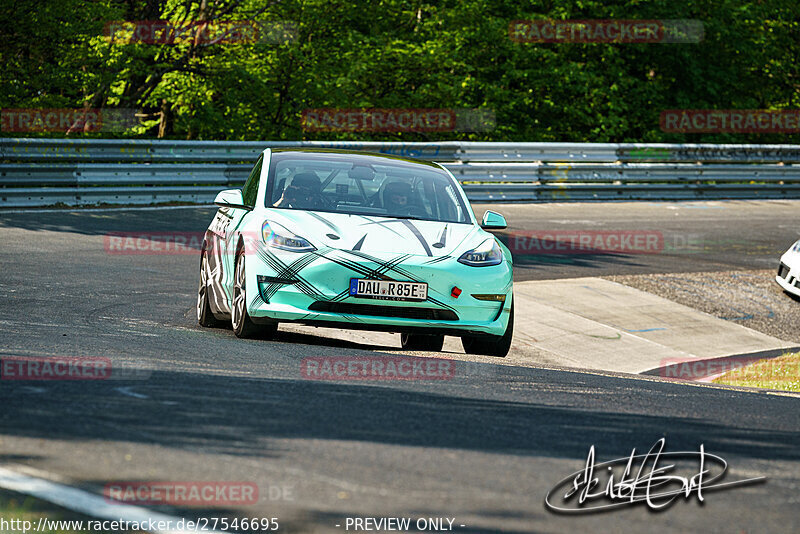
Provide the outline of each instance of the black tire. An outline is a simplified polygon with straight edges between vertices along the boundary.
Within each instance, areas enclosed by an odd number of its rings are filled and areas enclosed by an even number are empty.
[[[492,356],[497,357],[505,357],[509,352],[513,336],[514,320],[514,304],[512,300],[508,323],[506,330],[502,336],[497,336],[485,334],[481,335],[461,336],[462,346],[467,354]]]
[[[215,327],[220,326],[220,322],[213,314],[210,308],[209,298],[208,275],[206,251],[204,249],[201,255],[200,276],[196,309],[198,322],[202,327]]]
[[[252,338],[259,332],[259,328],[251,319],[247,311],[247,299],[244,255],[240,252],[236,258],[234,270],[235,271],[234,278],[233,301],[231,307],[231,318],[233,330],[235,335],[240,338]]]
[[[406,350],[423,351],[438,352],[442,350],[444,339],[443,335],[406,334],[405,334],[401,334],[401,347]]]

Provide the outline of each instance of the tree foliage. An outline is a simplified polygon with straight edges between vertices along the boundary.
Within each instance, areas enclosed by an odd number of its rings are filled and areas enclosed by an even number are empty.
[[[800,109],[800,7],[795,0],[578,0],[521,1],[517,0],[361,0],[41,0],[0,0],[0,108],[134,108],[140,113],[142,126],[117,135],[185,139],[327,139],[572,141],[621,142],[799,142],[799,135],[765,134],[667,134],[659,128],[659,113],[666,109]],[[509,38],[509,21],[519,19],[696,19],[704,22],[705,39],[693,44],[516,43]],[[308,108],[433,108],[493,110],[497,126],[488,132],[394,133],[344,133],[303,131],[301,113]],[[103,35],[108,21],[168,20],[177,26],[192,21],[255,21],[261,24],[287,24],[289,35],[249,42],[155,44],[112,42]]]

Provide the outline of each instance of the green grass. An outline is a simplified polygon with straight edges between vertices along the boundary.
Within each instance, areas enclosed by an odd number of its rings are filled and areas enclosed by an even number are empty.
[[[34,525],[38,522],[39,518],[44,517],[53,520],[59,520],[82,519],[76,514],[71,514],[61,509],[43,501],[30,497],[12,492],[0,491],[0,517],[6,521],[16,520],[29,521]],[[56,531],[50,530],[44,530],[41,534],[78,534],[73,530]],[[8,532],[22,532],[22,528],[18,530],[8,530]]]
[[[31,522],[31,530],[27,534],[85,534],[89,532],[85,527],[83,531],[68,529],[58,530],[46,529],[36,532],[35,529],[40,517],[53,521],[85,521],[97,519],[65,509],[45,501],[18,493],[0,489],[0,517],[7,522],[14,520],[27,521]],[[5,526],[18,525],[15,529],[0,530],[3,534],[7,533],[22,534],[23,530],[19,523]]]
[[[744,367],[729,372],[713,380],[714,383],[800,392],[800,352],[785,354],[776,358],[760,360]]]

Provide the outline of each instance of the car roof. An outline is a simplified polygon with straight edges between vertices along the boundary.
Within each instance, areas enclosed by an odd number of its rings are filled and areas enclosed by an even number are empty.
[[[307,156],[317,154],[322,155],[334,155],[351,156],[355,159],[361,160],[366,159],[378,160],[382,159],[426,166],[435,168],[441,170],[440,166],[432,162],[424,160],[366,151],[345,150],[317,148],[280,148],[271,150],[273,154],[293,154]]]

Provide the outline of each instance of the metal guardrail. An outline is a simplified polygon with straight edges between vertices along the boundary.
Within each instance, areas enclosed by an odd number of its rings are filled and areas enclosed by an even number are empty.
[[[0,161],[51,162],[55,160],[69,162],[147,162],[151,163],[187,161],[194,162],[240,163],[253,161],[264,148],[289,148],[298,147],[361,150],[440,161],[511,162],[683,162],[718,163],[800,163],[800,145],[736,145],[678,144],[547,143],[440,142],[436,143],[347,141],[284,141],[262,142],[212,141],[119,140],[99,139],[46,139],[2,138],[0,142]]]
[[[621,199],[800,198],[800,145],[719,145],[548,143],[493,143],[451,142],[431,143],[324,141],[255,142],[127,140],[85,140],[0,138],[0,207],[44,206],[48,205],[147,204],[170,202],[211,202],[220,189],[241,186],[258,154],[266,147],[279,148],[308,147],[370,151],[442,162],[461,182],[472,201],[614,200]]]
[[[19,162],[126,162],[149,163],[180,162],[252,163],[265,148],[323,148],[370,151],[400,156],[445,161],[454,161],[462,143],[455,142],[430,143],[370,142],[287,141],[267,142],[201,141],[189,141],[81,139],[77,140],[48,139],[2,138],[0,142],[0,160]]]

